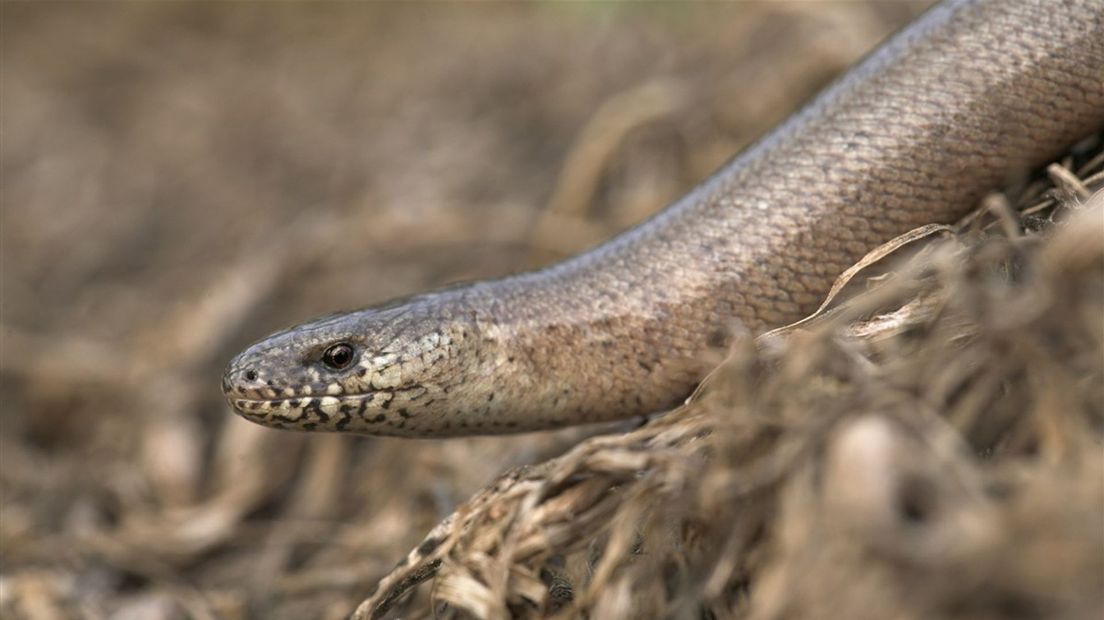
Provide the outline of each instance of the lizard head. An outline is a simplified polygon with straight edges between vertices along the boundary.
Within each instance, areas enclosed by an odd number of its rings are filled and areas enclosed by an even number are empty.
[[[237,355],[229,364],[221,382],[224,394],[237,413],[254,422],[280,428],[339,431],[381,435],[444,435],[480,432],[476,429],[449,424],[448,419],[470,419],[471,414],[457,416],[487,402],[492,380],[484,368],[494,341],[487,326],[479,324],[473,313],[464,311],[462,298],[442,292],[412,298],[399,303],[316,319],[266,337]]]

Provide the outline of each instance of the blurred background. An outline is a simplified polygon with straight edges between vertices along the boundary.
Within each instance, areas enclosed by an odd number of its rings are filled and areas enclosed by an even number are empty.
[[[232,415],[217,387],[223,366],[234,353],[272,331],[315,315],[362,306],[449,283],[516,272],[575,253],[642,219],[675,198],[785,116],[881,39],[917,15],[928,2],[836,2],[630,3],[538,2],[527,3],[173,2],[3,3],[0,85],[0,616],[29,618],[342,617],[435,524],[500,471],[558,454],[595,429],[507,437],[422,441],[297,434],[256,427]]]

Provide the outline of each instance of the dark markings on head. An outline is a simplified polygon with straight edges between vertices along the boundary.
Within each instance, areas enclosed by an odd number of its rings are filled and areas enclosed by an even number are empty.
[[[327,423],[330,419],[331,416],[321,409],[321,399],[311,399],[310,402],[305,405],[304,410],[315,415],[321,423]]]

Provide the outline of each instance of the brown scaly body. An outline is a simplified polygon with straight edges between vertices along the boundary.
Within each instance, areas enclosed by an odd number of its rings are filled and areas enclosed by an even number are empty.
[[[232,360],[222,383],[230,403],[247,419],[275,427],[410,436],[440,436],[536,430],[642,414],[668,408],[686,397],[703,375],[702,354],[734,319],[755,332],[796,320],[816,307],[836,277],[870,249],[917,226],[960,218],[986,192],[1051,158],[1082,136],[1104,127],[1104,3],[1097,0],[955,0],[939,5],[882,46],[807,106],[665,211],[597,248],[544,270],[418,296],[388,307],[367,309],[302,324],[255,344]]]

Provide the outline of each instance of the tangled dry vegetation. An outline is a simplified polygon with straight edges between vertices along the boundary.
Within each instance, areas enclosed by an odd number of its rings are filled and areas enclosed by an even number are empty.
[[[653,421],[526,436],[419,442],[281,433],[231,417],[216,388],[224,362],[251,340],[302,318],[467,279],[492,277],[577,251],[653,211],[697,181],[921,8],[906,3],[488,4],[462,10],[441,4],[279,3],[6,3],[0,27],[2,312],[0,336],[0,618],[343,618],[359,606],[361,617],[643,617],[1098,618],[1104,589],[1101,461],[1104,243],[1100,208],[1085,206],[1100,183],[1100,156],[1086,152],[1050,171],[1053,198],[1037,183],[1008,201],[992,200],[958,231],[935,229],[860,273],[817,320],[716,354],[721,368],[691,405]],[[921,266],[870,274],[923,245]]]
[[[876,278],[871,290],[790,327],[739,342],[694,398],[681,408],[630,433],[592,438],[561,457],[507,474],[437,527],[358,610],[357,618],[381,618],[420,581],[431,584],[403,615],[443,617],[742,618],[1098,618],[1104,610],[1104,196],[1104,150],[1080,169],[1084,184],[1065,167],[1051,166],[1048,197],[1013,210],[1004,196],[995,196],[958,227],[927,227],[873,252],[838,284],[841,291],[881,261],[937,232],[954,238],[925,246],[917,256]]]

